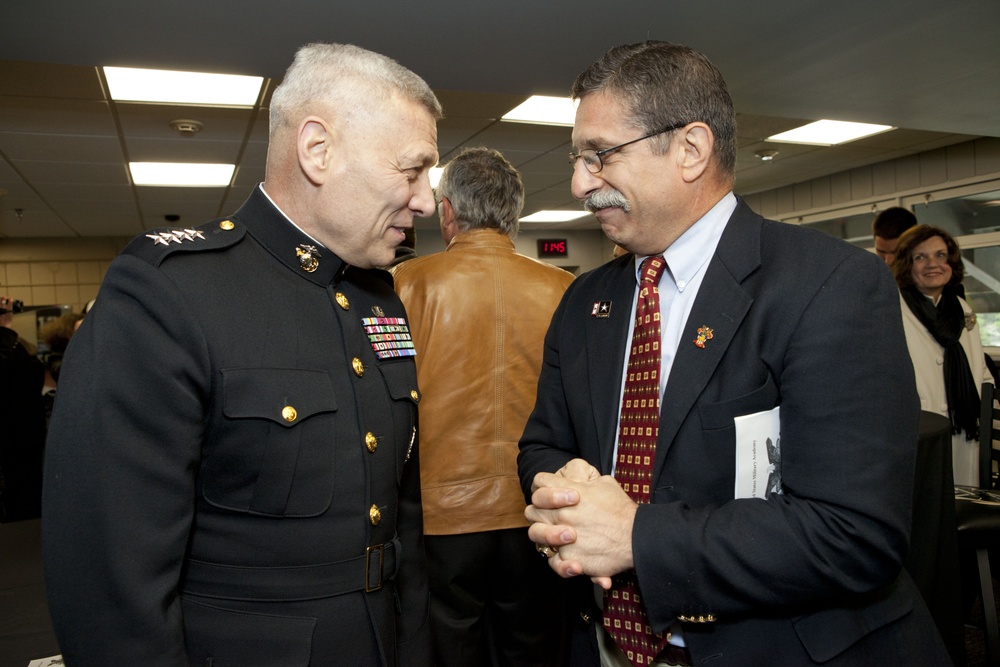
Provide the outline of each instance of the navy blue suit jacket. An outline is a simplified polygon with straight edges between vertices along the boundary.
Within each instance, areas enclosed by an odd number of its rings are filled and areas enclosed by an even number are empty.
[[[711,665],[918,664],[939,654],[948,662],[925,608],[901,564],[907,548],[919,407],[901,322],[896,285],[886,266],[874,255],[812,230],[762,219],[740,201],[719,242],[685,327],[665,389],[650,504],[638,507],[632,537],[636,572],[651,623],[657,631],[679,621],[695,664],[711,660]],[[519,471],[527,498],[536,473],[557,470],[577,456],[610,474],[635,275],[632,255],[627,255],[579,277],[568,289],[548,331],[536,405],[520,444]],[[735,500],[735,417],[769,410],[780,405],[782,496]],[[588,620],[574,665],[593,662],[595,610],[581,610]],[[611,301],[610,318],[592,316],[594,303]],[[714,330],[702,349],[694,343],[701,326]],[[581,576],[582,600],[593,599],[591,583]],[[900,655],[898,641],[909,647]]]

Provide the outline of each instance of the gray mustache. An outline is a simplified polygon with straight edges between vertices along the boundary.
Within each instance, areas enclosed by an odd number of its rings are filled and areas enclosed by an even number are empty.
[[[614,207],[622,208],[626,212],[630,212],[630,204],[624,195],[615,189],[611,189],[606,191],[597,191],[585,200],[584,205],[585,209],[592,213],[603,208]]]

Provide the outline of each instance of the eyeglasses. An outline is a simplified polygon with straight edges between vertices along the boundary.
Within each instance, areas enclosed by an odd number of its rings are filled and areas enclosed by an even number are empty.
[[[591,149],[584,149],[576,153],[570,153],[568,159],[570,166],[575,168],[575,163],[578,158],[582,158],[586,168],[591,173],[596,174],[602,171],[603,167],[603,157],[631,144],[669,132],[676,130],[688,124],[687,122],[681,122],[667,127],[630,141],[611,147],[599,150]]]

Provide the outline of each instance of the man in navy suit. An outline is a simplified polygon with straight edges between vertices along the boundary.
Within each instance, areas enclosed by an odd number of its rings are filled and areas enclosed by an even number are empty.
[[[573,194],[594,212],[610,239],[630,252],[578,278],[566,292],[547,334],[537,402],[520,443],[519,472],[529,506],[530,536],[556,572],[581,582],[573,665],[648,665],[644,655],[625,656],[602,620],[602,599],[613,577],[634,573],[647,625],[666,642],[652,664],[771,665],[950,664],[928,612],[901,564],[907,548],[919,409],[892,276],[876,256],[814,231],[762,219],[733,194],[736,151],[735,114],[724,80],[708,59],[686,47],[658,41],[614,48],[579,76],[572,90],[579,103],[573,135]],[[614,478],[619,425],[641,260],[662,254],[668,267],[659,283],[660,343],[660,407],[647,503],[634,501]],[[780,439],[780,493],[737,494],[738,451],[757,435]],[[768,467],[761,445],[758,468]]]

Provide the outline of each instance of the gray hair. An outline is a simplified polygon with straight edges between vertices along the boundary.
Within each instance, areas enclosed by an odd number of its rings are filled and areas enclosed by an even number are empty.
[[[519,227],[519,217],[523,208],[525,196],[521,176],[499,151],[482,147],[465,149],[445,166],[437,190],[441,198],[448,198],[454,211],[458,226],[463,232],[479,228],[497,229],[512,239],[516,237]]]
[[[279,128],[292,126],[315,101],[331,101],[353,106],[363,105],[378,106],[396,95],[420,104],[437,120],[442,117],[442,107],[433,92],[423,79],[389,57],[349,44],[310,43],[299,49],[283,80],[273,93],[270,105],[270,130],[272,134]]]
[[[677,123],[704,122],[710,127],[715,139],[715,157],[723,175],[734,178],[737,147],[735,114],[731,97],[721,73],[704,55],[684,46],[658,40],[614,47],[586,69],[575,81],[571,90],[574,100],[595,92],[610,92],[622,96],[629,123],[642,133],[651,133]],[[669,144],[668,137],[652,139],[654,150],[664,152]]]

